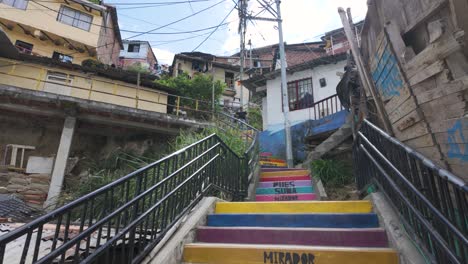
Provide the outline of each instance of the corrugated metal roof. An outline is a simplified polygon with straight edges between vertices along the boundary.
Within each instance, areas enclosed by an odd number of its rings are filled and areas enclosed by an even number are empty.
[[[15,222],[28,222],[32,220],[41,215],[42,211],[29,206],[25,204],[22,200],[18,198],[13,195],[7,194],[0,194],[0,218],[8,218]]]

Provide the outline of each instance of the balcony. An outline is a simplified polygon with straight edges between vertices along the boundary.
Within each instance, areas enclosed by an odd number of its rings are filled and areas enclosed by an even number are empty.
[[[0,85],[2,85],[42,92],[84,100],[104,103],[142,110],[160,113],[167,113],[168,92],[147,87],[143,87],[122,81],[115,80],[115,78],[105,78],[101,76],[97,76],[97,73],[83,72],[78,65],[69,64],[68,69],[64,67],[59,67],[60,63],[53,66],[30,62],[19,61],[2,58],[0,58]],[[48,63],[53,60],[47,59]]]

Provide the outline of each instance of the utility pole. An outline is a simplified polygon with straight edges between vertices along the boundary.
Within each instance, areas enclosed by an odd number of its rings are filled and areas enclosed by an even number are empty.
[[[289,118],[288,119],[289,111],[289,102],[287,88],[287,75],[286,70],[287,66],[286,59],[284,42],[283,37],[282,21],[280,7],[280,0],[276,0],[278,25],[279,39],[280,58],[281,64],[281,88],[282,96],[284,121],[285,133],[286,155],[287,163],[289,168],[293,168],[292,139]]]
[[[384,130],[391,135],[393,135],[392,127],[386,115],[384,106],[372,80],[370,74],[367,69],[363,61],[355,35],[350,23],[352,19],[347,17],[347,15],[351,15],[351,11],[346,12],[341,6],[338,10],[344,29],[346,35],[358,69],[362,82],[365,87],[371,94],[375,102],[376,106],[377,113],[382,122],[384,126]]]
[[[249,51],[250,65],[250,69],[254,68],[253,67],[253,63],[252,52],[252,43],[250,38],[248,42],[249,47]]]
[[[289,103],[287,87],[287,74],[286,69],[287,67],[285,51],[285,47],[283,38],[283,34],[282,21],[280,8],[281,0],[275,0],[276,6],[276,11],[272,6],[269,1],[265,0],[257,0],[261,7],[274,17],[272,18],[246,15],[246,18],[254,20],[276,22],[278,23],[279,43],[280,56],[281,70],[281,91],[283,102],[282,104],[284,120],[285,140],[286,154],[286,158],[288,167],[293,167],[292,137],[289,119]],[[245,21],[243,17],[240,17],[241,21]],[[241,42],[242,45],[242,39]]]
[[[244,105],[244,93],[242,83],[243,78],[244,74],[245,54],[245,38],[247,21],[246,16],[247,18],[247,0],[239,0],[238,5],[239,16],[240,20],[239,24],[240,44],[240,73],[239,77],[240,81],[240,101],[241,111],[244,111],[243,107]]]

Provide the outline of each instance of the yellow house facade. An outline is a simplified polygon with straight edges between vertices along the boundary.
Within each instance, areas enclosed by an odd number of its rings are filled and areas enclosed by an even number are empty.
[[[0,58],[0,85],[6,85],[31,90],[50,93],[99,102],[128,107],[130,108],[161,113],[167,113],[168,93],[164,91],[148,87],[140,86],[126,82],[100,76],[96,76],[96,74],[74,70],[68,70],[60,67],[46,66],[31,62],[18,61],[4,58]]]
[[[97,59],[98,53],[106,54],[99,49],[104,48],[115,51],[117,59],[121,43],[118,26],[112,23],[117,21],[115,12],[111,12],[112,7],[97,4],[84,0],[71,0],[65,1],[55,0],[44,1],[11,0],[0,2],[0,26],[20,52],[40,56],[54,58],[66,62],[78,64],[87,59]],[[106,63],[113,61],[107,59]],[[110,18],[115,15],[115,19]]]

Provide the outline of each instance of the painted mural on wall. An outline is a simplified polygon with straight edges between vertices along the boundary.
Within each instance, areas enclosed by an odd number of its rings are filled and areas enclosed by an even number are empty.
[[[394,96],[400,96],[401,90],[404,86],[403,78],[400,71],[397,59],[392,50],[391,45],[387,39],[386,35],[381,35],[380,37],[382,40],[378,48],[376,53],[372,59],[371,66],[372,77],[375,83],[377,88],[384,99],[385,100],[389,99]]]
[[[335,130],[342,126],[345,123],[348,113],[345,109],[341,111],[318,120],[308,120],[291,124],[291,128],[293,151],[294,159],[297,161],[303,161],[306,157],[306,148],[304,142],[304,138],[308,135],[315,135],[329,131]],[[282,123],[277,125],[271,126],[266,130],[260,133],[260,147],[262,152],[271,152],[276,157],[284,159],[286,158],[285,147],[285,139],[284,126]]]

